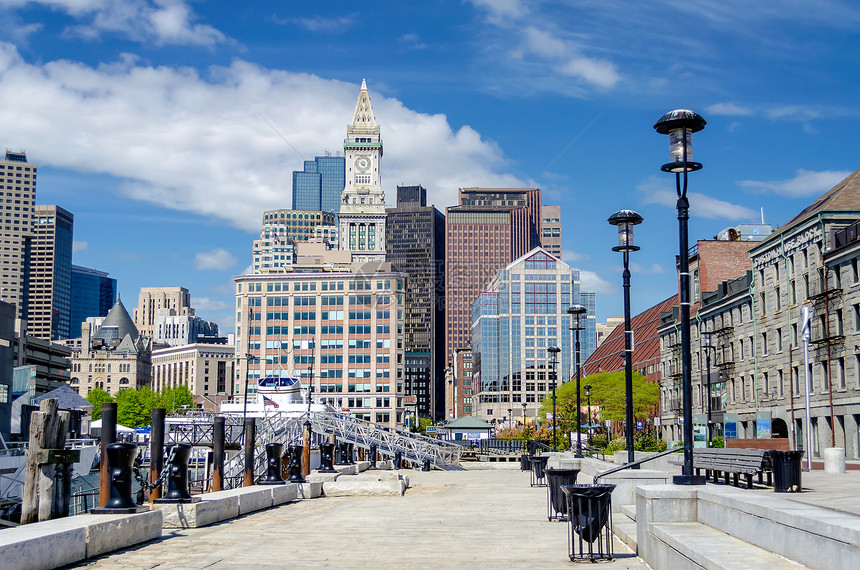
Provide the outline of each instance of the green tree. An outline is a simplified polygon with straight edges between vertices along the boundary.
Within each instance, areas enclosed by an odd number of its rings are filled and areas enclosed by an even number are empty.
[[[115,402],[108,392],[99,388],[93,388],[88,393],[86,398],[94,407],[92,414],[92,420],[94,421],[101,418],[102,410],[102,404]]]
[[[626,415],[625,371],[597,373],[581,379],[580,385],[581,393],[581,404],[584,408],[588,404],[583,388],[586,384],[591,385],[591,408],[599,408],[600,420],[623,421]],[[657,383],[647,381],[639,372],[633,372],[633,410],[634,420],[650,418],[659,402],[659,387]],[[568,381],[556,387],[556,403],[559,429],[566,428],[575,430],[576,392],[576,381]],[[550,393],[542,402],[539,413],[552,413],[552,399]],[[583,413],[582,422],[587,421]]]
[[[117,422],[122,425],[129,427],[137,427],[151,424],[151,408],[147,408],[147,403],[144,398],[143,394],[137,390],[121,390],[116,397],[118,410],[117,411]]]
[[[183,406],[188,407],[193,407],[193,396],[187,387],[183,385],[179,385],[174,387],[166,387],[162,389],[160,396],[161,406],[165,408],[167,414],[175,413],[182,410]]]

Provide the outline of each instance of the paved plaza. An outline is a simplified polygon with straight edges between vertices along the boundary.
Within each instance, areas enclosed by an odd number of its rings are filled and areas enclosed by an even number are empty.
[[[410,478],[412,487],[401,497],[361,496],[304,500],[204,528],[184,530],[164,530],[163,539],[87,562],[84,567],[136,569],[153,568],[501,568],[555,569],[573,564],[567,557],[567,524],[546,521],[546,489],[529,487],[529,473],[512,469],[439,472],[401,471]],[[615,541],[616,560],[599,566],[616,569],[643,569],[648,567],[621,543]]]

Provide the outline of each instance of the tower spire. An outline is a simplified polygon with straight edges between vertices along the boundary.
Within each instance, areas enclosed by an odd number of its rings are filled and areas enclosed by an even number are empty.
[[[363,79],[360,91],[355,108],[354,115],[351,127],[359,129],[371,129],[378,134],[378,127],[374,115],[365,80]]]

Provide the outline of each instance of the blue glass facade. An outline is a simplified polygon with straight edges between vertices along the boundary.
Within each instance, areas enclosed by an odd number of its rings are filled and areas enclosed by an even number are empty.
[[[71,271],[71,338],[77,338],[81,336],[81,324],[89,317],[105,317],[115,303],[117,291],[117,284],[116,279],[110,278],[107,273],[79,266],[72,266]]]
[[[304,171],[294,171],[292,201],[294,210],[331,212],[338,213],[340,208],[342,194],[345,184],[345,156],[318,156],[312,161],[304,161]]]
[[[547,348],[554,346],[561,349],[557,365],[559,385],[575,375],[572,357],[574,350],[573,334],[567,309],[574,303],[584,304],[588,311],[584,330],[580,334],[582,363],[596,348],[596,294],[580,292],[580,271],[550,257],[543,249],[536,249],[499,271],[488,287],[474,303],[472,313],[472,344],[475,372],[481,390],[477,415],[485,417],[506,415],[508,409],[519,409],[523,405],[534,411],[545,395],[551,391],[551,362]]]

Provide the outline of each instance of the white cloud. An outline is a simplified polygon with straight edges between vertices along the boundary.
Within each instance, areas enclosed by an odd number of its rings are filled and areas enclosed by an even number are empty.
[[[691,216],[713,219],[728,219],[733,221],[754,220],[757,216],[756,212],[748,208],[702,194],[688,191],[687,195],[689,202]],[[636,187],[643,194],[643,204],[658,204],[675,209],[678,199],[676,191],[670,188],[670,184],[661,181],[655,177],[650,177]]]
[[[834,186],[849,175],[851,171],[811,171],[798,169],[794,178],[778,181],[763,181],[745,180],[738,183],[741,187],[772,192],[777,194],[794,198],[798,197],[815,196],[822,194]]]
[[[65,12],[70,16],[86,22],[68,28],[66,33],[89,38],[97,38],[104,32],[121,34],[129,39],[142,42],[153,42],[160,45],[200,45],[209,46],[228,40],[223,34],[211,26],[193,23],[196,18],[193,12],[184,0],[4,0],[6,7],[23,6],[27,4],[39,4]]]
[[[583,260],[591,258],[588,254],[583,254],[569,250],[563,249],[561,254],[562,260],[566,263],[570,265]]]
[[[222,311],[231,310],[233,306],[232,304],[224,301],[212,299],[205,297],[194,297],[192,304],[197,311]]]
[[[529,12],[520,0],[471,0],[474,5],[485,10],[490,21],[496,24],[511,24],[512,20],[516,20],[524,16]]]
[[[598,276],[596,272],[585,270],[580,270],[580,282],[581,290],[587,292],[592,292],[600,294],[606,294],[615,293],[616,289],[614,285]]]
[[[195,268],[199,270],[225,270],[235,265],[237,259],[231,254],[225,250],[220,248],[216,248],[208,252],[201,252],[196,254],[195,259]]]
[[[72,251],[74,252],[83,251],[87,250],[88,246],[88,242],[86,241],[82,241],[74,240],[72,246]]]
[[[228,67],[212,67],[204,75],[188,68],[146,67],[130,57],[94,68],[78,62],[56,61],[39,66],[25,63],[12,45],[0,43],[0,122],[5,140],[29,150],[29,158],[38,164],[90,173],[107,174],[121,180],[121,191],[132,198],[169,208],[220,218],[237,227],[258,232],[263,210],[290,207],[292,171],[303,168],[303,160],[340,147],[358,95],[358,85],[307,75],[267,69],[238,60]],[[420,114],[373,91],[373,82],[369,81],[374,108],[386,145],[382,179],[385,194],[393,201],[397,183],[420,183],[429,189],[430,201],[440,207],[456,203],[458,186],[519,187],[535,184],[504,173],[508,166],[500,148],[466,125],[454,131],[444,115]],[[286,144],[266,121],[277,128],[290,143]],[[56,137],[56,132],[68,133],[68,137]]]
[[[735,103],[728,102],[726,103],[717,103],[706,108],[706,113],[710,115],[744,116],[752,115],[754,111],[751,108],[742,106]]]
[[[294,24],[313,32],[339,33],[344,31],[351,27],[355,20],[354,16],[351,15],[329,18],[318,16],[311,18],[289,18],[283,19],[275,17],[276,23],[283,24]]]
[[[647,268],[635,262],[631,261],[629,265],[631,272],[641,274],[660,274],[665,273],[666,270],[660,265],[654,262],[650,267]]]

